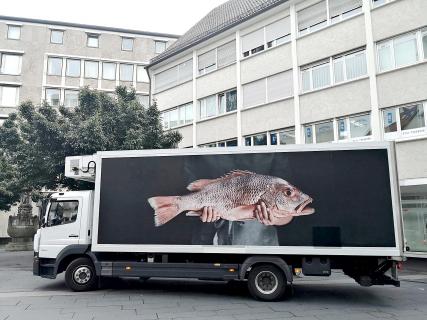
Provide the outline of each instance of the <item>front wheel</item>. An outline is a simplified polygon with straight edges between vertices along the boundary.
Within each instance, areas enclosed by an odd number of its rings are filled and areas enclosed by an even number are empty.
[[[284,274],[280,269],[275,266],[271,265],[260,265],[254,267],[250,272],[248,278],[248,288],[251,295],[256,299],[264,301],[275,301],[280,300],[283,296],[286,290],[286,278]]]
[[[82,257],[76,259],[69,264],[66,270],[65,277],[65,281],[67,285],[71,290],[76,291],[88,291],[92,290],[96,287],[97,279],[94,266],[90,258]]]

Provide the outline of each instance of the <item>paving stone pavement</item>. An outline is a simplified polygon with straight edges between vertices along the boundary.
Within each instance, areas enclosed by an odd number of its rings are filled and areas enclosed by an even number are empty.
[[[185,320],[189,319],[212,320],[266,319],[325,320],[350,320],[395,319],[427,320],[427,262],[419,264],[415,271],[404,272],[401,278],[402,282],[400,288],[385,286],[365,288],[359,286],[339,272],[334,272],[331,278],[304,277],[295,279],[293,297],[280,302],[268,303],[253,300],[248,294],[244,283],[228,283],[221,282],[173,279],[151,279],[145,282],[132,279],[118,279],[104,284],[101,290],[82,293],[71,292],[65,286],[62,274],[56,280],[43,279],[33,276],[31,268],[32,252],[10,253],[0,250],[0,320],[20,320],[33,319],[54,320],[68,319],[77,320],[109,320],[164,319]]]

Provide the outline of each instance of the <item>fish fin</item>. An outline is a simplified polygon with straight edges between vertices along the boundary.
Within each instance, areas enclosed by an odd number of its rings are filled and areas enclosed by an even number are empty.
[[[175,196],[160,196],[156,197],[152,197],[148,199],[149,204],[155,211],[154,218],[156,227],[163,225],[168,222],[174,218],[180,213],[177,201],[179,197]]]
[[[220,178],[231,178],[240,176],[251,175],[256,173],[249,171],[245,170],[241,170],[237,169],[229,172]]]
[[[198,191],[204,188],[205,186],[214,182],[218,180],[216,179],[200,179],[195,181],[194,181],[187,186],[187,189],[190,191]]]

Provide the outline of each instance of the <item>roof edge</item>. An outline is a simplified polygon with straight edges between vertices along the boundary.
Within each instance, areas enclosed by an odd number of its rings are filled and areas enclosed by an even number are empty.
[[[268,11],[289,1],[290,0],[284,0],[280,1],[271,6],[266,7],[252,15],[246,17],[227,26],[226,27],[206,36],[196,40],[181,48],[169,55],[165,55],[163,58],[158,56],[152,59],[159,59],[152,62],[151,61],[144,67],[147,69],[168,59],[175,55],[183,52],[190,48],[195,46],[205,41],[210,38],[212,38],[249,20]]]
[[[10,16],[6,16],[0,15],[0,20],[12,21],[17,22],[24,22],[40,24],[61,26],[66,27],[74,27],[78,28],[105,31],[115,32],[122,33],[128,33],[138,35],[144,35],[156,37],[163,37],[176,39],[180,37],[180,35],[165,33],[154,32],[146,31],[131,29],[110,27],[94,25],[83,24],[68,22],[57,21],[40,19],[27,18]]]

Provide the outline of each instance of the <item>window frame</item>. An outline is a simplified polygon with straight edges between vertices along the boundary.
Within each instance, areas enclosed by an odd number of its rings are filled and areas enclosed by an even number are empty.
[[[17,76],[22,75],[22,61],[23,55],[21,54],[10,52],[0,52],[0,75],[8,75]],[[4,56],[15,56],[19,58],[17,69],[17,72],[15,73],[10,73],[4,72],[4,67],[3,63],[4,59]]]
[[[62,90],[59,88],[52,87],[48,87],[44,89],[45,98],[44,99],[50,106],[55,107],[59,107],[61,104],[62,94]],[[47,90],[54,90],[59,92],[58,104],[56,105],[52,104],[47,98],[48,96],[47,92],[49,91]]]
[[[239,54],[241,60],[244,59],[248,58],[259,53],[279,46],[283,44],[290,43],[291,41],[291,26],[289,29],[289,33],[282,36],[271,41],[267,42],[266,32],[266,28],[271,25],[283,19],[289,19],[289,25],[290,23],[290,15],[281,18],[269,23],[262,27],[247,33],[241,36],[240,37],[240,41],[242,44],[242,39],[246,36],[250,34],[258,31],[262,29],[263,31],[263,44],[257,47],[244,52],[242,51]],[[276,41],[282,38],[286,38],[288,39],[283,42],[279,43]],[[267,45],[271,42],[271,43],[275,43],[270,46]],[[243,50],[242,46],[241,50]]]
[[[146,70],[144,65],[136,65],[136,82],[139,83],[149,83],[150,81],[150,80],[147,70]],[[137,71],[142,68],[143,70],[143,71],[147,76],[147,80],[148,80],[147,82],[143,81],[141,81],[141,80],[138,76],[139,72]]]
[[[209,50],[197,55],[197,73],[198,71],[197,77],[202,76],[221,69],[236,63],[236,54],[233,61],[225,64],[219,67],[218,64],[218,49],[219,49],[234,42],[234,44],[236,40],[232,40],[218,46],[213,49]],[[215,60],[214,64],[209,66],[202,69],[199,69],[199,57],[203,55],[207,54],[212,51],[215,51]],[[215,67],[210,70],[206,70],[211,66]],[[203,71],[203,72],[200,71],[204,70]]]
[[[385,140],[398,140],[402,138],[408,138],[420,136],[423,136],[427,134],[427,100],[422,101],[406,104],[389,107],[384,108],[380,109],[382,114],[381,119],[382,130]],[[420,104],[423,109],[424,119],[424,126],[422,127],[410,129],[402,130],[401,126],[400,111],[401,108],[415,106]],[[385,127],[384,112],[388,110],[392,110],[395,116],[396,122],[396,131],[392,132],[385,132]]]
[[[155,44],[155,54],[159,54],[163,52],[167,49],[167,41],[161,40],[154,40]],[[158,43],[162,43],[164,45],[164,49],[160,51],[157,50],[157,45]]]
[[[237,108],[237,102],[236,104],[236,108],[232,110],[228,111],[227,110],[227,98],[230,93],[234,91],[236,91],[236,96],[237,94],[237,90],[238,89],[234,88],[204,97],[197,100],[197,121],[202,121],[220,116],[231,113],[236,112]],[[214,97],[215,101],[215,113],[214,115],[202,117],[201,112],[202,105],[202,101],[206,101],[207,99],[211,98]],[[225,107],[224,112],[220,113],[221,104],[220,99],[221,96],[224,96],[225,100]],[[207,109],[205,105],[206,110],[207,112]]]
[[[121,51],[125,51],[130,52],[134,51],[134,46],[135,38],[129,37],[121,37]],[[124,45],[125,41],[126,40],[131,40],[131,42],[132,44],[130,49],[126,49]]]
[[[220,147],[237,147],[238,145],[238,139],[236,138],[230,138],[232,139],[228,139],[214,142],[198,145],[198,148],[203,148]],[[231,142],[235,142],[236,144],[235,146],[231,145],[231,146],[227,144]]]
[[[84,73],[83,77],[86,79],[99,79],[99,61],[91,60],[84,60]],[[87,64],[91,64],[92,63],[96,63],[97,65],[96,72],[97,76],[95,77],[88,76],[87,73],[88,67],[87,69]]]
[[[193,58],[191,58],[182,62],[171,67],[154,74],[154,93],[158,93],[175,87],[177,86],[193,80],[194,75],[193,70],[194,63]],[[163,85],[163,86],[159,88],[158,86],[158,82],[156,78],[160,75],[166,72],[170,72],[173,69],[177,69],[174,71],[176,74],[176,80],[174,83]],[[186,79],[181,77],[181,69],[183,65],[190,62],[191,60],[191,73],[192,75],[190,79]]]
[[[75,78],[79,78],[81,77],[82,61],[81,59],[70,58],[66,58],[66,62],[65,75],[66,77]],[[78,61],[79,63],[79,71],[78,75],[70,75],[69,72],[69,61]]]
[[[49,76],[62,76],[62,75],[64,60],[62,57],[49,56],[47,60],[47,67],[46,74]],[[60,62],[60,70],[59,74],[57,74],[49,72],[49,61],[51,61],[52,60],[59,60]]]
[[[48,228],[55,227],[77,223],[79,219],[81,211],[81,202],[77,199],[54,199],[49,202],[49,208],[46,215],[46,227]],[[52,224],[50,223],[51,219],[50,220],[52,204],[55,203],[59,203],[61,202],[77,202],[78,204],[76,217],[74,221],[66,222],[68,223]]]
[[[126,63],[120,63],[119,66],[119,81],[128,82],[133,82],[135,69],[134,66],[134,64]],[[131,79],[129,80],[122,79],[122,66],[125,67],[131,67]]]
[[[14,86],[0,84],[0,106],[5,107],[17,107],[19,103],[20,87],[21,86],[17,86],[13,85]],[[14,105],[4,105],[2,104],[3,98],[3,91],[5,87],[9,88],[13,88],[16,90],[15,93],[15,100]]]
[[[102,74],[101,76],[103,80],[114,81],[116,81],[117,77],[117,63],[113,62],[106,61],[102,61]],[[106,78],[104,75],[104,70],[105,70],[104,66],[105,64],[112,65],[114,65],[114,78]]]
[[[192,125],[194,121],[194,109],[193,102],[187,102],[189,103],[182,104],[178,106],[165,110],[161,112],[162,123],[164,130],[168,130],[189,125]],[[177,125],[173,126],[171,126],[170,115],[171,112],[175,112],[176,111],[178,115],[177,120]],[[192,110],[191,115],[191,119],[187,119],[187,111],[186,109],[191,106]],[[165,123],[165,119],[167,116],[167,121],[168,125],[166,127]],[[184,114],[184,119],[180,119],[182,114]],[[180,122],[183,121],[183,123]]]
[[[7,39],[10,40],[21,40],[22,32],[22,25],[11,24],[7,24]],[[19,30],[19,36],[16,38],[10,37],[10,34],[11,28],[18,28]]]
[[[79,90],[69,89],[65,89],[63,94],[64,96],[63,106],[67,108],[74,108],[78,106],[79,104],[78,105],[78,100]],[[77,93],[77,104],[74,106],[68,106],[66,105],[67,97],[67,93],[71,93],[69,92],[76,93]]]
[[[61,45],[64,44],[64,39],[65,31],[60,29],[50,29],[51,33],[50,31],[50,43],[53,44],[57,44]],[[61,33],[61,42],[54,42],[53,39],[53,34],[56,32]]]
[[[100,35],[98,34],[91,33],[87,33],[87,37],[86,46],[90,48],[99,48],[99,41]],[[96,46],[89,45],[90,41],[89,42],[90,38],[96,39]]]

